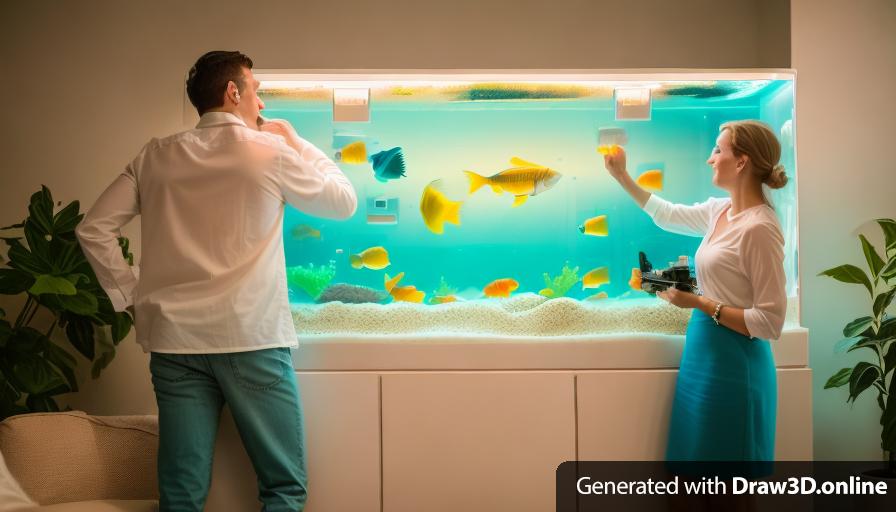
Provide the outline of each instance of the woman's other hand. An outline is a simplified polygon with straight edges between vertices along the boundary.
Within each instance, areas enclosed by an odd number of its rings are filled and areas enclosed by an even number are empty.
[[[699,298],[700,297],[690,292],[680,290],[671,287],[663,291],[656,292],[657,297],[670,303],[680,308],[692,308],[697,307]]]

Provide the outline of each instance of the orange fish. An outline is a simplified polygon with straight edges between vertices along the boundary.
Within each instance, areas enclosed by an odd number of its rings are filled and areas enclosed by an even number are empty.
[[[430,304],[444,304],[453,302],[457,302],[457,298],[453,295],[446,295],[444,296],[436,296],[430,299]]]
[[[509,278],[504,278],[493,281],[484,287],[483,292],[486,297],[509,297],[511,293],[519,288],[519,283],[513,279]]]
[[[636,179],[636,183],[646,190],[653,191],[662,191],[663,185],[663,172],[658,169],[653,169],[644,172]]]
[[[603,291],[587,297],[583,300],[591,301],[594,301],[608,298],[608,294],[607,293]]]
[[[633,268],[629,282],[628,282],[631,288],[637,290],[641,290],[642,278],[641,270],[638,268]]]
[[[385,274],[384,279],[384,284],[385,288],[393,298],[394,302],[406,302],[421,303],[425,295],[425,292],[417,290],[415,286],[396,287],[397,283],[405,276],[403,271],[393,278],[390,278],[388,274]]]

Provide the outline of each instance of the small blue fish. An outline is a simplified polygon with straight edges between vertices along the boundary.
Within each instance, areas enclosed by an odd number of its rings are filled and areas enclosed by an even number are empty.
[[[381,182],[386,182],[393,179],[398,179],[406,176],[405,171],[405,165],[401,147],[396,147],[371,155],[368,160],[372,163],[375,178]]]

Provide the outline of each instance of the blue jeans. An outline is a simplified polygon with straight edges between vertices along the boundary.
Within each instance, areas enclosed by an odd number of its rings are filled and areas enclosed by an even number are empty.
[[[158,475],[160,490],[160,512],[201,512],[210,487],[214,447],[222,406],[227,403],[232,413],[237,429],[257,475],[260,501],[264,512],[302,511],[307,498],[307,478],[304,457],[304,442],[302,412],[289,348],[274,348],[246,352],[215,354],[179,354],[151,353],[150,368],[159,411],[159,431]]]

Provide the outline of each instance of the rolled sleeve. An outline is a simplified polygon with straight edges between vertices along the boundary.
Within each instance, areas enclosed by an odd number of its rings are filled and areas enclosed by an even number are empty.
[[[285,201],[296,208],[311,215],[328,218],[343,219],[351,217],[355,213],[357,206],[356,192],[350,181],[332,160],[312,144],[300,138],[299,143],[301,151],[297,151],[282,142],[279,146],[280,162],[278,182]]]
[[[752,337],[767,339],[778,339],[782,333],[786,312],[786,278],[783,264],[784,256],[784,240],[778,228],[768,224],[760,224],[752,227],[745,233],[742,243],[742,253],[743,271],[753,286],[753,307],[744,311],[744,318],[747,329]]]
[[[691,205],[676,204],[663,199],[652,193],[642,209],[650,215],[656,225],[662,229],[671,232],[691,236],[704,236],[708,230],[714,212],[727,201],[719,198],[710,198],[704,202]]]
[[[123,311],[133,303],[133,295],[139,279],[135,268],[131,267],[123,257],[118,241],[121,235],[120,229],[139,213],[139,198],[133,169],[130,165],[101,195],[77,227],[75,232],[86,258],[96,274],[99,283],[106,293],[116,311]]]

